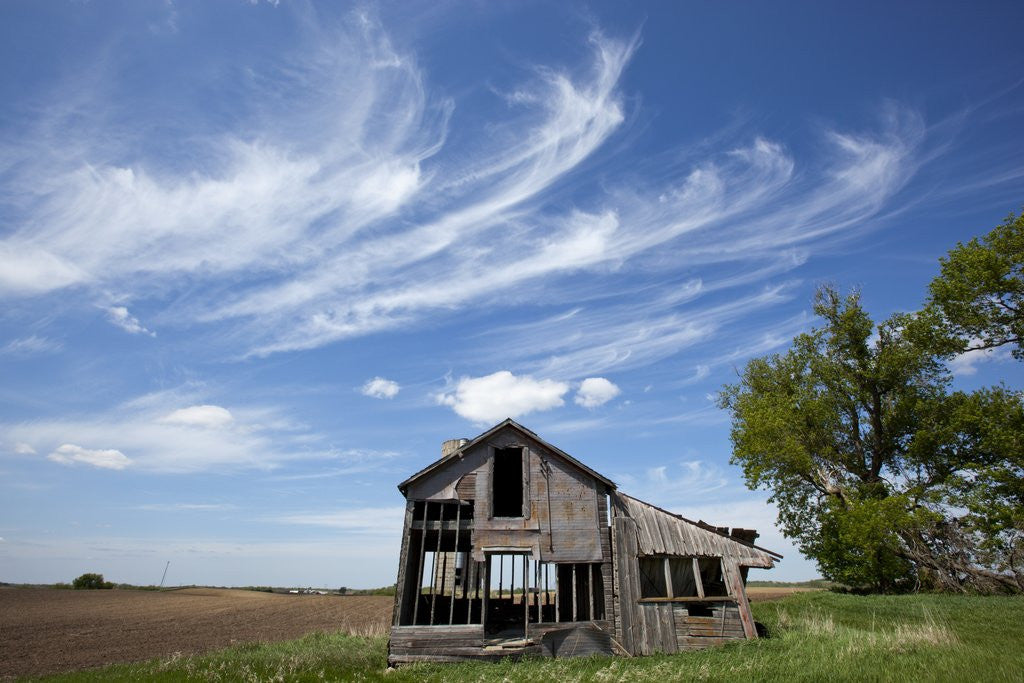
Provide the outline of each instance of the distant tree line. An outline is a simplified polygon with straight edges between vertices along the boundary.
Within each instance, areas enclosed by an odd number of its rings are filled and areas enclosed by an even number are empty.
[[[767,489],[778,508],[781,528],[819,568],[826,579],[870,591],[929,590],[1018,593],[1024,591],[1024,401],[1021,390],[1001,384],[972,391],[953,390],[949,362],[960,354],[1007,348],[1014,359],[1024,361],[1024,215],[1012,216],[982,238],[959,244],[943,259],[923,307],[917,312],[896,314],[876,325],[864,310],[858,292],[843,294],[833,285],[819,288],[813,306],[823,325],[795,338],[789,351],[749,361],[736,384],[725,386],[718,399],[731,414],[732,463],[741,466],[748,487]]]

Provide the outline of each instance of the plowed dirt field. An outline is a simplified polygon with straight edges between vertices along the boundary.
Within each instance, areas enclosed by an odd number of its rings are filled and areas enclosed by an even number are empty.
[[[168,591],[99,590],[81,591],[38,588],[0,588],[0,677],[46,674],[173,655],[198,653],[223,648],[237,643],[294,639],[315,631],[344,631],[365,635],[384,634],[390,621],[393,598],[386,596],[334,596],[273,594],[242,590],[193,588]]]

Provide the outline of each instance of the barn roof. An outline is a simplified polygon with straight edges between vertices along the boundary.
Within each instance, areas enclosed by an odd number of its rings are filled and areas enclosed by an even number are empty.
[[[615,493],[617,513],[633,519],[637,527],[637,546],[639,554],[723,557],[732,558],[741,566],[772,568],[776,559],[782,559],[782,555],[730,535],[726,532],[703,522],[696,522],[621,493]]]
[[[538,443],[563,460],[613,489],[617,488],[615,483],[560,449],[544,440],[532,431],[511,419],[508,418],[474,438],[450,455],[442,457],[414,474],[397,486],[404,495],[410,485],[422,477],[442,467],[447,463],[457,461],[465,451],[490,438],[499,431],[506,428],[511,428],[517,430],[524,436]]]

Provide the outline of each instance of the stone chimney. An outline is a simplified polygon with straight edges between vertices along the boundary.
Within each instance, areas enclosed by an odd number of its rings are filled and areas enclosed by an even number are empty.
[[[442,442],[441,451],[442,458],[447,457],[455,453],[461,447],[468,443],[468,439],[464,438],[458,438],[456,439],[450,439]]]

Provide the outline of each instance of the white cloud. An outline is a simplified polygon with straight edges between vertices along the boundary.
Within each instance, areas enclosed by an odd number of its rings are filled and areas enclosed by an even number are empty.
[[[31,455],[37,452],[31,445],[27,443],[20,442],[15,444],[14,449],[14,453],[21,455]]]
[[[76,463],[83,463],[97,468],[119,470],[127,467],[133,462],[120,451],[113,449],[104,449],[100,450],[88,449],[72,444],[63,444],[46,457],[55,462],[68,465]]]
[[[174,473],[250,469],[273,470],[285,463],[300,460],[348,461],[356,457],[348,451],[325,446],[322,435],[291,419],[274,407],[260,406],[235,407],[233,413],[205,403],[195,389],[186,387],[150,394],[77,418],[34,419],[30,421],[0,424],[0,429],[11,441],[28,443],[45,452],[70,443],[105,444],[131,455],[132,470]],[[190,408],[178,409],[181,404],[193,404]]]
[[[0,355],[22,356],[26,356],[58,351],[62,348],[62,343],[43,337],[32,335],[31,336],[12,340],[2,347],[0,347]]]
[[[214,405],[198,405],[176,410],[160,419],[163,423],[212,429],[226,426],[232,423],[234,419],[230,411],[220,406]]]
[[[957,355],[948,362],[949,369],[955,376],[970,376],[977,373],[979,365],[983,363],[1007,361],[1012,357],[1007,347],[1000,348],[978,349],[965,352]],[[979,339],[971,339],[968,343],[968,347],[980,345],[983,341]]]
[[[400,386],[397,382],[377,376],[367,381],[361,388],[361,393],[369,397],[381,399],[390,399],[396,396],[400,390]]]
[[[118,327],[132,334],[144,334],[153,337],[157,336],[155,333],[147,329],[141,324],[137,318],[131,315],[126,307],[120,306],[115,306],[106,308],[109,321]]]
[[[537,299],[542,302],[608,297],[613,310],[603,318],[586,309],[579,318],[602,333],[544,338],[553,365],[529,370],[568,378],[650,363],[721,332],[721,325],[749,317],[750,308],[786,299],[785,287],[769,280],[802,264],[813,251],[860,236],[917,170],[926,133],[916,112],[890,106],[873,132],[823,131],[814,157],[798,158],[782,143],[746,130],[716,146],[672,150],[673,165],[652,163],[643,177],[617,171],[598,151],[618,152],[607,144],[631,119],[621,81],[639,42],[593,34],[584,62],[535,68],[520,82],[492,86],[508,104],[487,121],[469,116],[450,126],[456,102],[432,86],[412,55],[401,51],[371,16],[360,15],[330,30],[308,21],[299,49],[247,71],[229,86],[241,103],[259,102],[260,116],[208,134],[188,129],[188,124],[211,119],[187,108],[181,117],[193,154],[175,162],[118,147],[117,140],[138,139],[138,131],[110,128],[108,120],[133,120],[130,116],[85,117],[100,87],[73,93],[76,107],[38,107],[57,112],[9,153],[13,177],[0,201],[9,202],[18,219],[0,243],[0,295],[33,296],[77,285],[87,295],[122,291],[163,325],[190,326],[199,321],[235,354],[260,355],[311,348],[372,332],[407,327],[472,306]],[[685,285],[695,302],[677,300],[630,319],[630,306],[613,303],[623,281],[608,274],[679,272],[680,264],[701,275]],[[767,284],[776,296],[737,295],[747,308],[705,298],[732,286]],[[133,333],[151,333],[122,306],[109,309],[113,321]],[[546,199],[568,182],[580,188],[578,204]],[[603,164],[600,183],[580,175],[585,164]],[[715,281],[703,271],[725,264],[734,272]],[[111,88],[119,85],[114,71],[96,76]]]
[[[517,376],[506,370],[480,377],[462,377],[456,384],[453,390],[437,395],[438,403],[451,407],[457,414],[476,423],[494,423],[507,417],[516,418],[534,412],[547,410],[564,405],[563,397],[569,390],[569,384],[549,379],[537,380],[530,376]]]
[[[610,381],[602,377],[585,378],[581,384],[574,399],[577,404],[587,408],[593,408],[604,404],[611,400],[621,392],[620,388]]]

